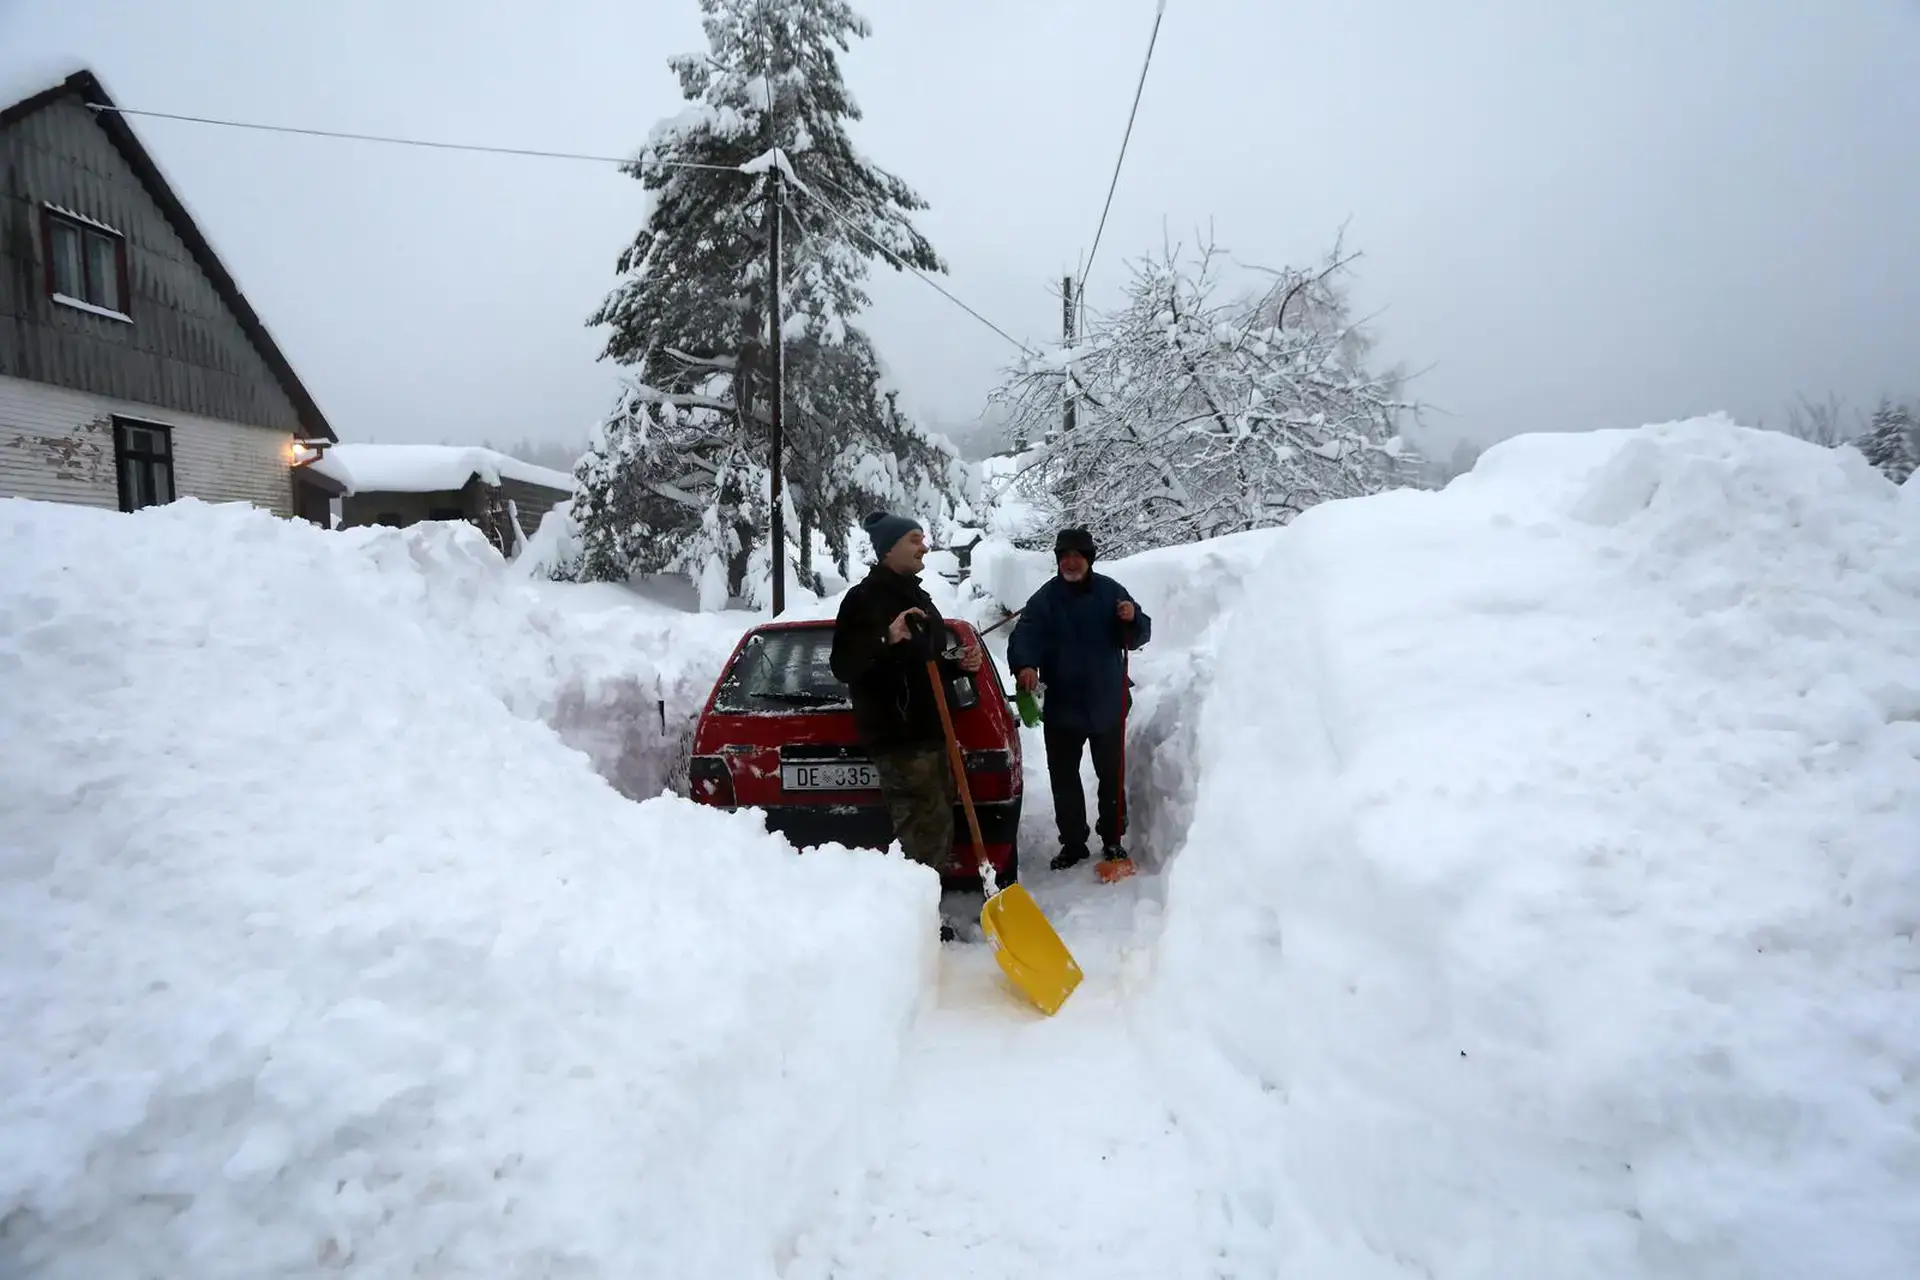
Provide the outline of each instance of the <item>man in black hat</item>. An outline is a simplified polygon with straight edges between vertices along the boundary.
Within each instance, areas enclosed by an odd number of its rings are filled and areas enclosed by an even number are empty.
[[[875,764],[896,837],[907,857],[943,873],[952,871],[955,858],[954,806],[959,802],[927,666],[929,658],[938,661],[944,679],[980,670],[985,657],[977,646],[969,646],[955,663],[941,657],[952,635],[919,579],[928,548],[920,525],[907,517],[876,511],[863,522],[878,561],[866,577],[847,591],[837,616],[830,659],[831,670],[849,688],[857,734]],[[943,940],[955,936],[950,925],[942,923]]]
[[[1077,528],[1063,530],[1056,539],[1057,575],[1034,593],[1022,610],[1008,641],[1008,660],[1022,691],[1046,684],[1044,740],[1061,850],[1049,865],[1064,871],[1089,857],[1088,824],[1080,774],[1083,752],[1090,748],[1098,784],[1097,828],[1104,862],[1132,870],[1121,840],[1125,832],[1122,767],[1127,699],[1126,652],[1147,644],[1151,634],[1151,620],[1119,582],[1091,570],[1097,549],[1089,530]]]

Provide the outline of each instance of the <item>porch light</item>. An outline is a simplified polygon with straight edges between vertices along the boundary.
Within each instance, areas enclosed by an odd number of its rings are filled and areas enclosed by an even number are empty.
[[[331,441],[324,438],[296,438],[289,442],[288,451],[289,466],[296,468],[307,465],[320,458]]]

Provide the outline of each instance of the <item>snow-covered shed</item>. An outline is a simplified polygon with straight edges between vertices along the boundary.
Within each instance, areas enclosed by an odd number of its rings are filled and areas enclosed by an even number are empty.
[[[378,525],[403,527],[425,520],[465,520],[477,525],[504,554],[511,554],[520,537],[530,537],[547,511],[573,495],[573,477],[567,473],[538,466],[485,447],[353,443],[330,446],[309,468],[341,486],[339,527]]]

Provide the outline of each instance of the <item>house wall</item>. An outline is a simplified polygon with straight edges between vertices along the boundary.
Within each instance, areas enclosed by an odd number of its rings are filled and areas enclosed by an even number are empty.
[[[351,494],[341,498],[341,528],[377,525],[384,514],[398,515],[401,527],[429,519],[432,511],[438,509],[459,510],[465,518],[474,514],[466,494],[460,490],[429,493],[391,492],[364,492]]]
[[[280,515],[292,515],[290,456],[293,433],[233,423],[134,402],[69,390],[0,374],[0,497],[22,497],[119,509],[112,417],[115,413],[172,426],[175,493],[214,502],[246,501]]]
[[[56,100],[0,129],[0,374],[231,423],[247,423],[288,435],[300,429],[294,404],[144,185],[80,99],[70,96]],[[108,318],[53,301],[48,291],[42,223],[44,201],[108,225],[125,236],[128,264],[127,320]]]
[[[568,495],[550,488],[506,478],[497,490],[475,475],[462,489],[428,493],[362,491],[343,498],[341,527],[369,526],[379,523],[383,514],[397,516],[401,527],[432,518],[433,510],[459,510],[464,518],[486,532],[500,544],[507,542],[504,520],[496,526],[489,513],[497,496],[501,503],[511,499],[523,535],[531,537],[545,513]]]
[[[509,477],[502,477],[501,492],[513,503],[518,522],[525,536],[530,538],[547,512],[560,502],[571,497],[569,493]]]

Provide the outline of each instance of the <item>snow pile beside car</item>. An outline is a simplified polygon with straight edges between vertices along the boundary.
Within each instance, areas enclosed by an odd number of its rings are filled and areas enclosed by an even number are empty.
[[[797,857],[749,814],[727,815],[669,796],[629,803],[537,719],[541,698],[591,667],[587,648],[536,645],[529,631],[573,626],[555,612],[507,609],[514,588],[464,562],[465,544],[435,531],[329,533],[248,510],[183,502],[131,516],[8,500],[0,503],[0,745],[0,1274],[115,1280],[161,1275],[213,1280],[315,1275],[770,1275],[831,1193],[857,1174],[851,1116],[885,1081],[934,963],[935,881],[902,861],[832,849]]]
[[[704,701],[714,676],[749,621],[741,615],[692,614],[652,605],[618,586],[559,584],[529,573],[519,562],[505,566],[482,534],[465,522],[427,522],[402,530],[378,528],[342,532],[359,550],[358,563],[374,571],[358,579],[365,598],[420,624],[420,638],[442,650],[447,670],[477,678],[517,714],[547,722],[627,797],[642,800],[667,789],[684,763],[686,729]]]
[[[1911,1273],[1920,1252],[1920,856],[1920,511],[1859,458],[1710,418],[1625,432],[1513,439],[1442,493],[1404,492],[1316,508],[1295,522],[1216,633],[1220,653],[1197,737],[1201,772],[1195,815],[1171,875],[1154,999],[1183,1124],[1225,1186],[1237,1232],[1226,1258],[1261,1259],[1281,1240],[1291,1276],[1886,1277]]]

